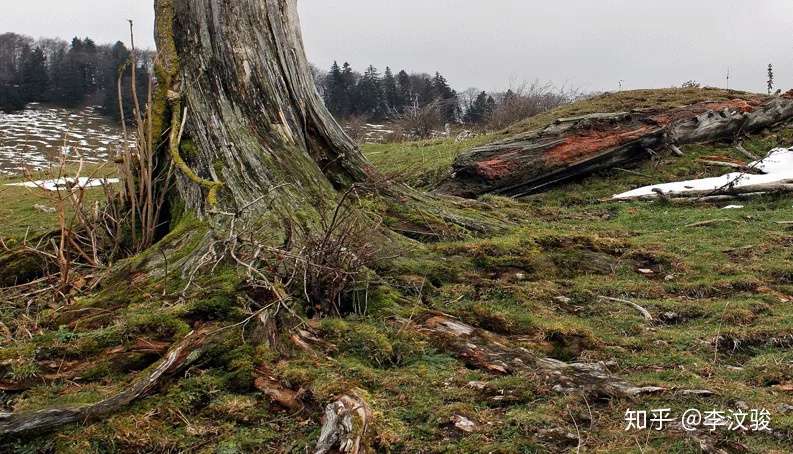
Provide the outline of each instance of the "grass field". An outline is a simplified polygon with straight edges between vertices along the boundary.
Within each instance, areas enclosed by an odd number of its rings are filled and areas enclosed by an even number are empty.
[[[625,411],[669,408],[677,418],[687,409],[712,410],[767,409],[772,419],[770,432],[747,433],[718,429],[711,436],[732,452],[789,453],[793,435],[793,244],[793,198],[780,196],[752,199],[742,209],[724,210],[721,206],[602,201],[613,194],[649,184],[714,175],[720,171],[698,164],[697,157],[718,154],[743,158],[728,145],[685,146],[686,157],[663,156],[632,169],[605,172],[522,201],[487,197],[491,212],[511,221],[508,230],[489,237],[429,243],[405,253],[377,271],[385,280],[372,289],[366,314],[317,321],[316,330],[336,347],[331,358],[318,358],[293,352],[288,360],[272,361],[279,353],[236,341],[218,348],[172,387],[98,423],[66,429],[54,436],[9,440],[10,451],[109,452],[303,452],[319,436],[319,423],[310,411],[296,416],[279,409],[251,386],[251,364],[271,363],[273,374],[292,389],[300,389],[315,402],[324,403],[352,387],[364,392],[376,413],[377,441],[381,451],[471,453],[587,452],[700,453],[699,443],[680,431],[625,431]],[[201,285],[213,291],[187,302],[163,301],[158,290],[79,299],[79,307],[114,311],[88,326],[59,326],[57,314],[42,312],[40,328],[27,339],[3,343],[0,361],[8,363],[5,379],[26,374],[35,376],[39,359],[74,361],[143,337],[171,341],[185,334],[198,311],[209,311],[229,323],[239,316],[234,292],[240,277],[229,269],[219,269]],[[533,373],[500,377],[466,367],[432,338],[409,332],[395,322],[428,310],[441,311],[514,340],[536,355],[569,361],[606,362],[613,372],[637,384],[667,388],[666,392],[632,401],[591,399],[580,393],[558,394]],[[365,146],[365,153],[384,173],[423,188],[432,186],[462,149],[496,138],[501,132],[460,144],[441,142]],[[119,365],[99,360],[77,381],[37,386],[10,399],[16,409],[94,401],[127,382],[138,364]],[[510,130],[539,127],[557,117],[723,98],[736,94],[713,90],[636,91],[593,99],[530,120]],[[18,236],[28,228],[43,231],[51,220],[30,210],[38,195],[26,192],[5,192],[0,213],[0,228],[5,235]],[[793,146],[793,128],[751,137],[745,148],[761,155],[776,146]],[[470,434],[453,428],[453,416],[462,414],[477,426]],[[22,308],[0,309],[0,322],[10,325]],[[628,300],[648,310],[655,320],[648,323],[636,309],[613,299]]]

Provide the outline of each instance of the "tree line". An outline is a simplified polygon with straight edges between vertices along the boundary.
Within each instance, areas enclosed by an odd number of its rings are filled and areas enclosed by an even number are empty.
[[[348,63],[340,64],[334,62],[328,71],[313,67],[316,83],[327,107],[336,118],[343,121],[362,118],[368,121],[385,121],[400,120],[410,123],[431,123],[414,129],[422,129],[427,132],[434,128],[441,128],[447,123],[496,128],[504,127],[510,123],[554,108],[578,98],[580,94],[573,90],[557,89],[551,84],[541,84],[536,82],[515,87],[504,92],[488,92],[473,88],[460,92],[451,87],[446,77],[439,72],[432,75],[424,73],[410,73],[404,69],[395,74],[389,66],[382,74],[372,64],[361,74]]]
[[[114,44],[97,45],[91,38],[75,38],[70,42],[59,39],[34,39],[30,37],[13,33],[0,34],[0,110],[10,112],[23,109],[31,102],[42,102],[64,107],[75,107],[90,103],[100,106],[106,115],[118,119],[120,115],[118,92],[118,82],[121,77],[125,116],[132,116],[132,53],[121,41]],[[153,53],[138,51],[135,60],[136,86],[140,99],[146,99],[153,60]]]
[[[422,73],[409,74],[405,69],[395,74],[389,66],[381,76],[377,68],[370,65],[363,74],[354,70],[349,63],[339,64],[335,61],[327,73],[315,69],[317,84],[328,108],[337,119],[346,119],[356,116],[378,121],[392,118],[401,114],[407,110],[423,108],[433,103],[439,104],[440,113],[443,120],[447,122],[457,122],[461,115],[457,91],[451,88],[446,78],[437,71],[434,76]]]

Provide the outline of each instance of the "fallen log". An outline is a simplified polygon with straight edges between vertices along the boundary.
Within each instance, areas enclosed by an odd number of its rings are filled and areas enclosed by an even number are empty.
[[[648,150],[670,149],[679,151],[678,145],[726,140],[733,141],[740,135],[765,129],[793,119],[793,91],[783,96],[770,99],[762,96],[721,102],[704,102],[680,108],[611,114],[601,113],[579,117],[562,119],[542,130],[524,133],[467,151],[459,156],[453,166],[453,174],[438,186],[439,192],[470,198],[491,194],[519,197],[541,192],[557,184],[601,170],[609,169],[644,160],[651,156]]]

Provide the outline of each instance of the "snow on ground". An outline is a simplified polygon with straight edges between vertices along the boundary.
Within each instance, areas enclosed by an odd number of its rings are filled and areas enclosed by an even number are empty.
[[[27,170],[34,171],[42,170],[59,161],[61,154],[65,154],[69,160],[77,160],[78,156],[86,162],[107,162],[111,157],[109,152],[122,144],[121,129],[103,117],[96,107],[90,106],[77,111],[32,103],[25,110],[11,114],[0,113],[0,175],[19,175]]]
[[[33,189],[38,188],[50,191],[57,191],[67,189],[71,187],[76,187],[87,188],[119,183],[119,179],[105,179],[84,177],[76,178],[63,178],[48,180],[32,181],[8,184],[5,186],[13,186],[24,187]]]
[[[642,196],[652,196],[659,190],[666,194],[672,194],[694,190],[717,190],[728,186],[739,187],[753,185],[778,183],[793,180],[793,149],[779,148],[770,151],[767,157],[759,161],[749,164],[749,166],[766,173],[759,175],[735,172],[718,177],[661,184],[644,187],[613,196],[614,199],[629,199]]]

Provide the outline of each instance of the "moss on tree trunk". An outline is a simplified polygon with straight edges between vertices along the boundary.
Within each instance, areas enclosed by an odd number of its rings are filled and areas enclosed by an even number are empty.
[[[159,51],[157,75],[159,88],[154,101],[155,131],[171,127],[171,134],[161,134],[169,143],[177,139],[181,110],[186,111],[184,135],[192,144],[190,156],[181,156],[175,143],[167,145],[180,172],[177,184],[179,195],[187,207],[205,216],[221,211],[234,213],[244,207],[247,215],[260,217],[272,212],[304,212],[309,218],[320,201],[335,201],[337,192],[374,174],[358,149],[325,108],[316,91],[304,52],[294,0],[242,0],[233,2],[218,0],[157,0],[156,5],[156,38]]]

